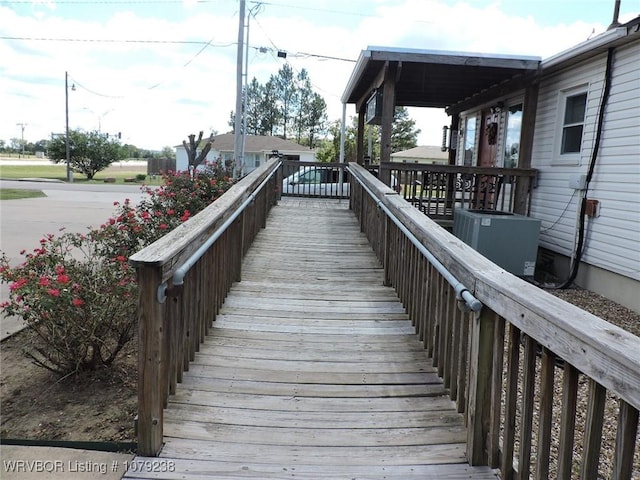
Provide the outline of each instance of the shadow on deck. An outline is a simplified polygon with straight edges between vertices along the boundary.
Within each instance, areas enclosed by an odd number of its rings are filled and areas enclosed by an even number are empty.
[[[289,478],[322,479],[497,478],[490,467],[472,467],[467,464],[465,420],[449,397],[393,287],[383,287],[384,272],[346,200],[284,199],[270,211],[266,229],[260,232],[242,263],[242,282],[235,283],[175,394],[170,396],[164,414],[164,445],[157,458],[138,457],[138,468],[130,469],[125,478]],[[143,467],[143,461],[169,471],[159,473]]]

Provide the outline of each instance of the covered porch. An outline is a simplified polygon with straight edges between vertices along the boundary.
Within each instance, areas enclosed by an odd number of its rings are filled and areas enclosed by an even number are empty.
[[[389,185],[392,178],[400,178],[404,198],[444,226],[450,225],[455,207],[499,210],[528,215],[530,191],[535,185],[536,171],[530,168],[537,86],[536,79],[541,58],[531,57],[375,47],[370,47],[362,51],[342,97],[343,104],[354,104],[358,115],[357,164],[365,165],[366,154],[364,133],[366,124],[376,124],[381,126],[380,163],[373,168],[383,182]],[[449,159],[447,166],[391,162],[391,141],[394,112],[397,106],[445,109],[452,119],[444,131],[442,147]],[[495,122],[505,105],[487,106],[487,118],[478,119],[478,125],[461,125],[460,113],[474,106],[480,105],[523,88],[526,92],[523,103],[515,113],[516,130],[509,131],[509,142],[516,138],[513,147],[517,150],[506,155],[507,133]]]

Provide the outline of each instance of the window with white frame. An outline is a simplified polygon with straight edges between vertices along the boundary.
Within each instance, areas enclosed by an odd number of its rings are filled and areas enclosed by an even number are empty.
[[[562,112],[562,130],[560,139],[559,152],[560,156],[574,156],[580,153],[581,149],[584,130],[587,96],[586,87],[578,90],[576,89],[570,91],[564,92],[561,102]]]
[[[506,115],[504,142],[503,166],[507,168],[516,168],[519,162],[520,140],[522,127],[523,105],[521,102],[508,107]]]
[[[566,97],[561,147],[561,154],[574,153],[579,153],[581,148],[582,138],[583,133],[587,98],[587,93],[585,92],[579,94]]]
[[[463,163],[465,166],[469,166],[473,165],[474,160],[476,151],[476,116],[470,116],[465,119],[464,136],[464,150]]]

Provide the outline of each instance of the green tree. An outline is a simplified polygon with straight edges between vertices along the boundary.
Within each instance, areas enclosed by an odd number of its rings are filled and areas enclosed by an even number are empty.
[[[307,114],[308,122],[308,129],[307,133],[308,137],[308,145],[311,149],[315,147],[316,138],[318,138],[325,135],[327,131],[327,106],[323,97],[317,93],[313,93]]]
[[[283,138],[294,137],[298,143],[314,148],[317,138],[325,134],[327,130],[327,106],[323,98],[313,90],[307,71],[303,68],[295,77],[292,68],[288,65],[284,65],[276,75],[272,75],[266,85],[261,85],[254,77],[246,89],[246,101],[243,107],[246,111],[245,130],[247,134],[264,135],[278,135]],[[233,132],[235,127],[235,112],[231,111],[228,124]]]
[[[265,85],[262,91],[262,96],[259,105],[260,105],[259,110],[261,113],[259,121],[256,122],[258,126],[257,133],[261,135],[275,135],[281,120],[281,113],[278,107],[278,95],[275,83],[272,77]]]
[[[396,107],[394,121],[392,125],[392,153],[416,147],[420,129],[415,129],[415,121],[409,117],[408,110],[404,107]],[[328,129],[328,138],[322,141],[317,153],[317,157],[320,161],[333,162],[339,162],[341,121],[337,120],[331,123]],[[356,162],[357,117],[351,117],[351,124],[345,128],[345,162]],[[365,125],[364,138],[365,153],[368,149],[368,138],[372,139],[371,163],[377,163],[380,159],[380,127],[376,125]]]
[[[316,137],[326,133],[327,114],[326,113],[327,108],[326,103],[320,95],[313,91],[312,85],[308,75],[304,68],[297,76],[297,83],[293,106],[295,113],[293,124],[297,143],[306,145],[314,149]]]
[[[175,159],[176,155],[175,150],[174,148],[169,146],[164,146],[160,154],[161,159],[162,158]]]
[[[420,134],[421,130],[415,128],[416,121],[409,117],[409,113],[406,107],[395,107],[394,120],[392,126],[391,147],[393,152],[397,152],[416,147],[418,135]]]
[[[287,132],[291,130],[294,115],[295,99],[297,87],[294,81],[294,76],[293,69],[286,63],[278,72],[276,76],[272,76],[276,98],[278,105],[282,138],[287,139]]]
[[[249,85],[248,85],[246,93],[246,126],[245,124],[246,134],[255,135],[261,134],[260,123],[262,103],[262,99],[264,95],[264,87],[259,83],[255,77],[254,77]]]
[[[120,160],[127,157],[120,147],[118,139],[114,138],[109,138],[104,134],[97,131],[87,132],[79,130],[69,130],[69,139],[70,165],[73,171],[86,175],[88,179],[92,179],[96,173],[102,171],[115,161]],[[50,142],[49,149],[49,156],[52,161],[57,164],[66,161],[66,142],[64,136],[57,136]]]

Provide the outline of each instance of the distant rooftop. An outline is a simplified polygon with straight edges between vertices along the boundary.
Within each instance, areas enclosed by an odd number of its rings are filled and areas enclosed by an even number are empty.
[[[445,151],[443,152],[440,146],[419,146],[406,150],[390,154],[393,159],[397,158],[414,159],[448,160],[449,153]]]

